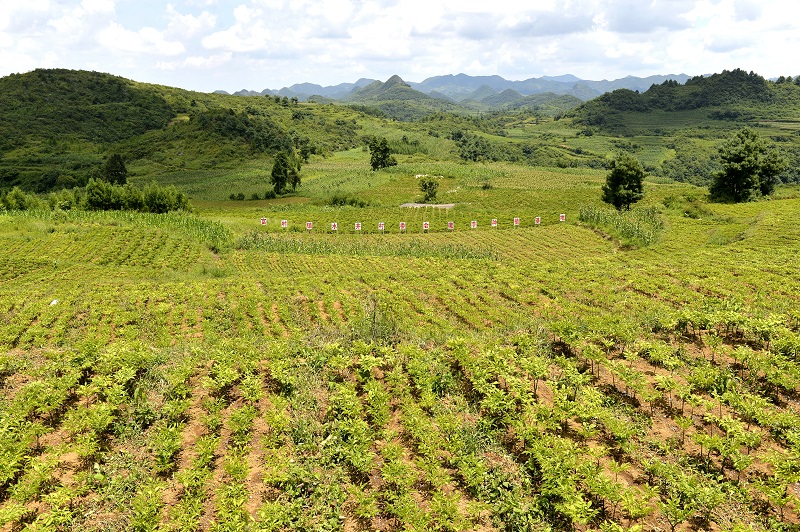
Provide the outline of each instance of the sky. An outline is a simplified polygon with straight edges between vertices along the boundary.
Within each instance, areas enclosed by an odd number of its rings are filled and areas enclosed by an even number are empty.
[[[168,3],[145,0],[0,0],[0,76],[43,68],[67,68],[105,72],[135,80],[206,92],[275,89],[307,81],[325,86],[354,82],[361,78],[385,80],[394,75],[418,83],[431,76],[451,74],[498,75],[510,80],[569,74],[588,80],[671,74],[701,75],[740,68],[769,78],[800,74],[796,51],[800,50],[800,24],[796,0],[560,0],[178,0]]]

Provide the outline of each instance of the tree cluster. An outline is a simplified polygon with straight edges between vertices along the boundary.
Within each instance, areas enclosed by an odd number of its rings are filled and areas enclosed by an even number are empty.
[[[16,187],[7,193],[0,195],[0,210],[27,210],[50,209],[73,210],[127,210],[152,213],[164,213],[177,210],[190,210],[188,198],[172,185],[164,187],[151,183],[142,188],[136,187],[129,183],[122,185],[116,185],[102,179],[90,179],[86,187],[60,190],[44,196],[27,193]]]
[[[681,181],[693,182],[701,186],[707,183],[703,177],[717,160],[720,170],[715,172],[709,187],[710,197],[716,201],[742,202],[772,194],[777,183],[778,177],[788,166],[784,157],[751,129],[745,127],[720,146],[716,155],[704,159],[685,147],[689,141],[677,139],[674,146],[678,155],[675,161],[662,165],[662,173]],[[639,161],[630,154],[620,153],[609,163],[610,171],[602,188],[602,201],[614,205],[618,210],[627,209],[643,197],[642,183],[645,173]]]
[[[195,114],[192,118],[203,130],[209,131],[218,135],[247,142],[254,151],[270,152],[290,149],[293,145],[293,139],[284,130],[281,126],[269,117],[260,115],[252,116],[245,113],[238,113],[231,109],[214,109]]]

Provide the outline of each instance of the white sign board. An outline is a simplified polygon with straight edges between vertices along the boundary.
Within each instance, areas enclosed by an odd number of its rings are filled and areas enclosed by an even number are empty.
[[[399,226],[401,232],[406,230],[406,222],[401,222],[400,221]]]
[[[267,223],[267,218],[263,218],[263,216],[260,220],[261,225],[266,225]]]
[[[384,231],[385,227],[385,223],[383,222],[379,222],[378,225],[378,230],[380,231]]]
[[[497,219],[492,219],[491,222],[491,227],[496,228],[498,226],[498,222]]]
[[[478,224],[478,222],[473,220],[473,221],[470,222],[470,225],[471,229],[476,229]]]
[[[430,226],[429,222],[425,221],[423,223],[423,230],[428,231]]]
[[[541,223],[541,217],[537,216],[536,218],[535,216],[535,225],[540,225]]]
[[[451,221],[447,223],[447,226],[450,231],[454,230],[454,222]]]
[[[566,218],[566,215],[564,214],[560,214],[559,218],[560,222],[564,222]]]
[[[360,222],[356,222],[354,226],[355,231],[361,231],[361,224]]]
[[[332,222],[331,225],[331,231],[337,231],[338,229],[338,223],[336,222]]]
[[[520,219],[519,217],[515,217],[513,220],[513,223],[515,227],[518,226],[520,226]]]
[[[313,222],[306,222],[306,228],[308,231],[312,230],[313,226]]]
[[[281,226],[284,230],[285,229],[288,227],[288,220],[281,220]]]

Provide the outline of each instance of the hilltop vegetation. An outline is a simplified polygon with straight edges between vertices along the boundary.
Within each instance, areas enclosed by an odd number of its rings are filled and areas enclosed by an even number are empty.
[[[395,156],[457,161],[502,161],[541,166],[604,168],[611,153],[625,150],[638,158],[651,175],[707,186],[717,168],[716,151],[722,141],[743,126],[757,127],[788,159],[788,168],[780,177],[781,182],[797,182],[800,157],[800,88],[795,81],[769,82],[757,75],[736,71],[689,80],[685,86],[669,80],[641,94],[621,89],[581,105],[575,97],[538,94],[519,98],[510,89],[501,94],[487,85],[473,92],[476,99],[459,103],[422,94],[398,78],[353,87],[347,103],[303,103],[285,96],[233,96],[199,93],[132,82],[104,74],[58,70],[41,70],[0,79],[0,89],[11,96],[0,103],[0,127],[5,131],[0,162],[0,190],[19,186],[24,190],[41,192],[83,185],[97,177],[109,155],[120,154],[131,171],[131,183],[173,184],[195,198],[222,199],[233,193],[262,197],[269,192],[272,157],[278,152],[294,151],[301,160],[367,145],[372,137],[386,137]],[[224,195],[215,185],[223,174],[230,189]]]

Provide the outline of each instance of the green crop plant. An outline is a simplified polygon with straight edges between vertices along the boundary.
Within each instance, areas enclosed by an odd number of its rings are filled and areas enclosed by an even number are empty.
[[[254,418],[258,415],[258,411],[251,405],[247,405],[240,408],[231,410],[228,419],[228,427],[230,431],[230,440],[233,448],[240,450],[244,449],[249,443],[252,435],[251,431]]]
[[[181,432],[182,426],[173,424],[169,425],[163,423],[162,425],[151,428],[152,433],[151,448],[155,459],[154,467],[155,471],[161,474],[166,474],[174,468],[174,460],[176,455],[181,448]]]
[[[130,526],[132,530],[139,532],[147,532],[157,529],[158,520],[162,504],[161,499],[161,492],[163,489],[163,484],[158,481],[151,481],[140,487],[132,501],[132,512]]]

